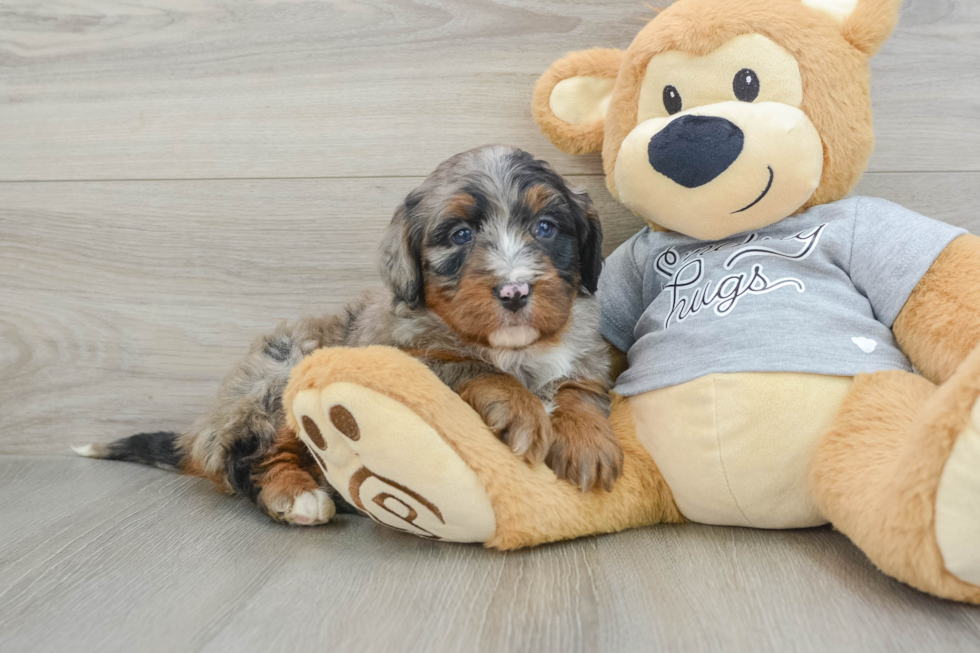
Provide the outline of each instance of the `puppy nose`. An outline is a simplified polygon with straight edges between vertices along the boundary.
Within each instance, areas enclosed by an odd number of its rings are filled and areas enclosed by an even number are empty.
[[[524,307],[527,303],[530,292],[530,287],[528,283],[507,282],[494,289],[498,299],[503,306],[508,310],[515,312]]]
[[[651,138],[648,148],[648,158],[654,169],[679,184],[687,188],[694,188],[707,184],[728,169],[741,153],[744,143],[744,134],[735,124],[721,117],[687,115],[673,121]]]

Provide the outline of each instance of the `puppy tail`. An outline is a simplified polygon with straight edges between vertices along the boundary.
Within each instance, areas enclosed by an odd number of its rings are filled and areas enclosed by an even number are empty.
[[[78,455],[84,457],[141,463],[172,471],[188,473],[187,461],[178,444],[179,434],[175,432],[162,431],[149,433],[140,433],[104,444],[71,445],[72,450]]]

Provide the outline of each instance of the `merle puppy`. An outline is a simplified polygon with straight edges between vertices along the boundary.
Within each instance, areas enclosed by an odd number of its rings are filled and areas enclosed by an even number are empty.
[[[487,145],[455,156],[442,163],[399,207],[380,246],[379,266],[385,287],[365,294],[338,315],[306,318],[262,336],[226,378],[210,411],[185,433],[143,433],[109,443],[75,448],[80,455],[146,463],[212,479],[224,488],[248,498],[275,519],[298,524],[325,523],[337,512],[334,500],[353,512],[331,488],[297,436],[286,428],[281,398],[291,370],[304,357],[320,347],[383,345],[399,348],[418,358],[475,409],[506,444],[531,463],[546,461],[559,477],[588,490],[597,484],[609,490],[622,470],[623,453],[609,425],[609,352],[599,332],[600,307],[594,295],[601,266],[601,226],[587,193],[570,187],[549,165],[518,149]]]

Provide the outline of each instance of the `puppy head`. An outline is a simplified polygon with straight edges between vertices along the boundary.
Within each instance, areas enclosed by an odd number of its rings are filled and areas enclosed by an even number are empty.
[[[535,117],[555,144],[572,154],[602,149],[607,184],[615,196],[649,223],[708,241],[777,222],[799,210],[845,197],[863,172],[874,145],[867,59],[883,44],[897,20],[900,0],[678,0],[644,27],[626,51],[596,50],[574,53],[559,61],[540,79],[535,95]]]
[[[380,247],[381,274],[397,300],[413,308],[424,307],[441,317],[464,341],[499,348],[522,348],[560,332],[570,318],[573,302],[580,293],[595,293],[601,266],[601,225],[587,193],[572,188],[547,164],[520,150],[503,146],[486,146],[458,154],[444,162],[398,208]]]

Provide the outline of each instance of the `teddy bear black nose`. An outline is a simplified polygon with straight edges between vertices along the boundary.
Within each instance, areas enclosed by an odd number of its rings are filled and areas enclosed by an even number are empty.
[[[719,117],[686,115],[673,121],[651,138],[648,147],[648,158],[654,169],[684,187],[695,188],[708,183],[723,173],[738,157],[743,149],[744,134],[734,123]]]

